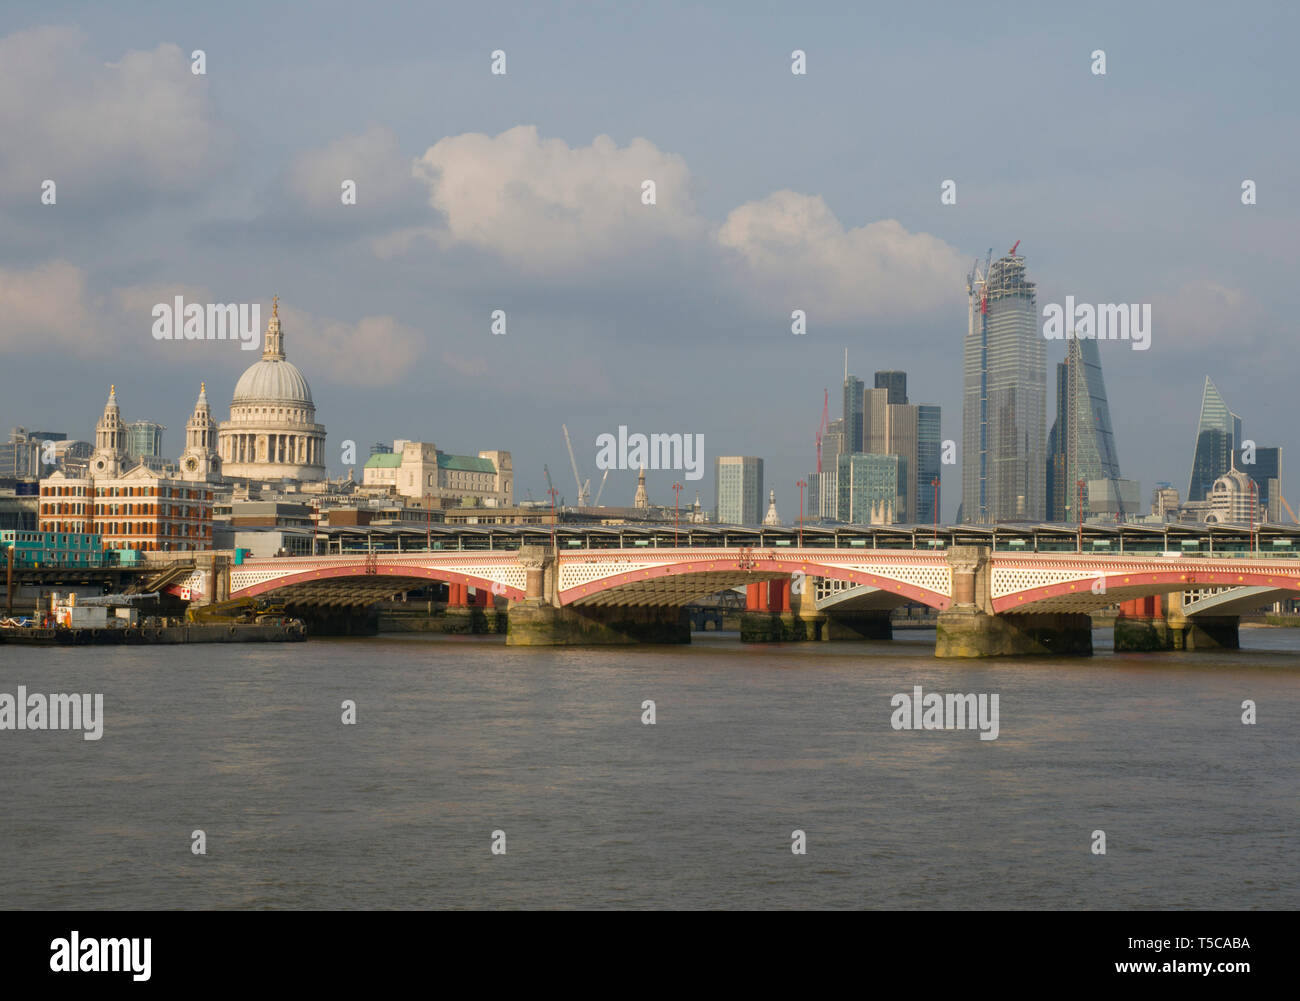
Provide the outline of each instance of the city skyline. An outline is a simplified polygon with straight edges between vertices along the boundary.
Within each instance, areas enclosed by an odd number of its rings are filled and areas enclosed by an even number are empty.
[[[178,10],[135,22],[77,5],[7,12],[0,26],[7,89],[45,88],[44,115],[121,94],[120,63],[130,53],[145,80],[187,110],[183,122],[144,113],[119,122],[135,153],[88,136],[83,150],[60,144],[31,109],[13,103],[0,112],[16,153],[4,162],[1,209],[10,239],[0,257],[0,346],[7,372],[3,426],[54,427],[85,438],[111,380],[131,402],[129,417],[178,428],[202,379],[223,402],[247,359],[235,343],[151,341],[149,308],[182,293],[190,301],[269,302],[276,291],[330,431],[326,469],[341,476],[338,443],[398,438],[503,442],[519,457],[519,495],[543,495],[542,465],[564,469],[563,423],[590,475],[596,437],[617,425],[703,434],[708,454],[761,454],[781,512],[798,510],[798,481],[809,470],[820,402],[847,345],[859,371],[908,370],[945,414],[941,438],[960,441],[960,285],[971,259],[1023,239],[1041,302],[1126,300],[1154,305],[1151,351],[1099,345],[1126,469],[1146,498],[1157,481],[1185,484],[1198,402],[1188,388],[1210,374],[1229,399],[1251,398],[1256,438],[1289,447],[1286,260],[1297,209],[1285,195],[1296,168],[1282,88],[1262,84],[1292,77],[1281,41],[1294,14],[1276,12],[1262,50],[1257,29],[1208,8],[1186,26],[1115,6],[1077,16],[1048,13],[1033,27],[976,23],[954,5],[945,21],[909,13],[882,29],[860,11],[765,20],[719,10],[683,42],[681,68],[662,93],[639,85],[660,64],[658,45],[611,61],[592,49],[582,66],[558,72],[563,35],[527,8],[506,31],[469,12],[384,47],[383,59],[335,38],[364,39],[373,28],[339,8],[326,29],[273,6],[255,33]],[[995,87],[1035,78],[1046,86],[1018,89],[1019,115],[966,124],[950,103],[953,83],[978,71]],[[802,123],[798,141],[773,144],[755,124],[682,105],[686,91],[726,108],[738,80],[781,121]],[[918,82],[862,129],[846,128],[853,93],[903,72]],[[1134,147],[1121,166],[1055,121],[1095,122],[1119,102],[1128,110],[1108,123],[1106,148]],[[660,180],[650,224],[624,209],[624,178],[635,190],[647,173]],[[1224,57],[1187,79],[1178,52],[1210,36]],[[496,199],[517,187],[539,206],[507,224]],[[610,473],[605,497],[625,504],[635,491],[635,470]],[[1024,120],[1026,136],[1001,148],[972,140]],[[347,98],[319,67],[347,52]],[[590,41],[622,33],[627,13],[615,12],[591,28]],[[961,492],[947,466],[941,520],[953,521]],[[669,501],[673,471],[648,472],[651,500]],[[490,75],[488,53],[515,50],[507,76]],[[788,53],[798,46],[810,55],[807,77],[791,76]],[[1108,74],[1089,73],[1089,52],[1109,43]],[[338,204],[339,176],[358,181],[357,205]],[[1003,64],[974,56],[982,43],[1017,53]],[[44,178],[59,181],[57,204],[39,203]],[[192,76],[188,54],[205,49],[208,74]],[[428,94],[456,94],[430,122]],[[1260,184],[1258,205],[1241,203],[1245,178]],[[793,309],[807,311],[808,334],[790,333]],[[1158,155],[1141,138],[1158,121],[1163,141]],[[129,253],[110,251],[112,232],[130,232]],[[572,218],[569,230],[547,230],[547,212]],[[493,310],[505,310],[509,333],[491,334]],[[648,41],[671,34],[670,20],[646,28]],[[946,61],[936,51],[960,38],[961,54]],[[940,202],[947,178],[956,181],[956,204]],[[566,193],[575,179],[587,185],[581,202]],[[1207,145],[1206,113],[1221,139]],[[293,51],[276,43],[293,26]]]

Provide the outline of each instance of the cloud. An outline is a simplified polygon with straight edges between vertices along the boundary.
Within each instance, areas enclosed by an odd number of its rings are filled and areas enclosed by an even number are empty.
[[[192,74],[187,56],[175,44],[162,44],[151,51],[129,51],[114,63],[100,63],[86,49],[86,38],[79,30],[60,27],[40,27],[0,37],[0,190],[0,201],[36,205],[44,178],[56,181],[59,199],[112,195],[103,204],[117,204],[124,192],[160,193],[197,190],[223,165],[226,146],[207,99],[205,77]]]
[[[690,197],[690,175],[682,156],[662,152],[645,139],[635,139],[622,148],[606,135],[597,136],[588,147],[571,147],[559,139],[541,140],[536,126],[518,126],[493,137],[478,132],[444,138],[428,149],[416,162],[415,175],[427,185],[429,203],[445,217],[446,226],[436,237],[446,247],[464,244],[494,252],[527,274],[564,274],[618,258],[634,257],[659,243],[700,238],[707,230]],[[647,179],[656,183],[656,205],[642,204],[642,185]]]
[[[1219,347],[1226,354],[1241,354],[1261,336],[1268,325],[1268,316],[1259,302],[1249,293],[1208,279],[1185,283],[1174,293],[1155,296],[1152,300],[1152,344],[1157,347],[1162,345],[1200,348]]]
[[[280,314],[286,341],[286,352],[311,380],[319,373],[331,381],[366,387],[394,385],[405,381],[410,374],[409,367],[421,353],[422,338],[419,332],[390,316],[367,316],[354,323],[322,318],[298,309],[281,306]]]
[[[810,321],[892,320],[934,312],[960,314],[965,258],[957,249],[929,234],[910,232],[895,220],[883,220],[847,230],[821,198],[784,190],[735,208],[716,234],[719,245],[735,253],[744,266],[737,276],[751,291],[776,307],[807,310]]]
[[[351,231],[401,225],[410,228],[412,220],[425,216],[432,220],[434,214],[427,204],[427,188],[413,176],[414,159],[401,153],[395,132],[377,125],[360,134],[341,137],[322,148],[303,152],[292,161],[272,195],[271,216],[296,215],[303,220],[346,227]],[[355,204],[345,204],[342,200],[344,180],[355,183]]]
[[[0,352],[33,357],[67,354],[77,358],[123,358],[123,350],[140,362],[206,367],[216,361],[246,366],[259,357],[254,351],[232,351],[227,341],[155,341],[152,336],[154,305],[171,304],[178,295],[187,303],[232,302],[230,297],[218,299],[206,287],[175,283],[123,286],[97,296],[88,291],[85,272],[66,261],[55,260],[28,271],[0,269]],[[326,318],[284,305],[280,310],[289,356],[311,380],[321,376],[327,381],[374,387],[398,384],[407,378],[409,365],[419,356],[423,341],[419,332],[390,316],[366,316],[353,323]],[[271,313],[270,303],[260,303],[263,329]]]
[[[0,353],[12,352],[33,355],[70,349],[80,352],[93,343],[95,331],[94,306],[87,299],[85,275],[79,268],[64,260],[54,260],[27,271],[0,269]]]

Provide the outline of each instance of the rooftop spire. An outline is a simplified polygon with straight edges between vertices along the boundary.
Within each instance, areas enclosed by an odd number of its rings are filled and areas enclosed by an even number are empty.
[[[273,297],[273,312],[267,326],[262,357],[263,360],[285,360],[285,355],[283,344],[283,336],[278,315],[278,295]]]

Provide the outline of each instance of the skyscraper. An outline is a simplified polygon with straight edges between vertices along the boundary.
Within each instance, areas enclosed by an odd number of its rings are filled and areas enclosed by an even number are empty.
[[[917,485],[915,521],[919,524],[933,524],[938,520],[939,504],[942,495],[934,484],[941,479],[942,444],[941,439],[941,408],[936,405],[917,405]]]
[[[905,371],[889,370],[891,371],[876,371],[874,377],[874,385],[876,389],[888,389],[888,397],[887,402],[891,404],[908,404],[907,393],[907,376]]]
[[[1072,339],[1067,342],[1066,471],[1066,486],[1080,482],[1111,481],[1112,495],[1120,499],[1119,487],[1120,471],[1097,343],[1094,339]],[[1077,487],[1075,492],[1065,491],[1065,522],[1079,519]],[[1084,518],[1088,515],[1088,492],[1097,488],[1087,487],[1084,497]]]
[[[715,461],[715,481],[717,504],[714,521],[719,524],[748,525],[759,525],[763,516],[762,502],[763,482],[763,461],[760,457],[744,456],[718,456]]]
[[[903,504],[902,487],[907,478],[906,461],[895,455],[857,453],[840,455],[838,470],[838,521],[854,524],[890,524],[900,521],[899,513]]]
[[[1252,457],[1241,447],[1236,448],[1235,467],[1244,472],[1256,483],[1258,500],[1260,504],[1268,507],[1273,499],[1270,483],[1274,481],[1280,482],[1281,447],[1260,447],[1254,449],[1253,462],[1245,461]]]
[[[968,278],[968,331],[964,345],[962,515],[967,522],[987,524],[1006,520],[1042,521],[1045,516],[1046,438],[1045,432],[1046,394],[1045,345],[1038,327],[1035,284],[1026,278],[1024,257],[1010,253],[982,270],[977,262]]]
[[[1046,516],[1048,521],[1059,523],[1067,521],[1066,510],[1067,498],[1070,492],[1067,473],[1067,440],[1069,424],[1069,369],[1065,361],[1056,364],[1056,416],[1047,438],[1047,464],[1045,488],[1046,498]]]
[[[864,420],[863,416],[864,382],[846,372],[843,389],[844,451],[851,453],[863,451]]]
[[[1229,411],[1218,390],[1207,375],[1205,380],[1194,454],[1187,497],[1190,502],[1204,500],[1216,479],[1228,472],[1231,466],[1231,457],[1242,441],[1241,418]]]

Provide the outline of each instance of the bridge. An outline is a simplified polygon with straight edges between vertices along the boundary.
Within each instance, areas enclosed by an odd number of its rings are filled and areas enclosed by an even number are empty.
[[[173,593],[201,603],[266,595],[295,608],[354,610],[436,581],[447,586],[449,607],[491,606],[509,615],[508,643],[523,645],[582,643],[689,642],[687,604],[732,588],[744,588],[746,597],[742,638],[780,640],[888,637],[890,609],[910,602],[938,610],[937,656],[1091,653],[1091,611],[1118,604],[1117,648],[1144,649],[1236,645],[1236,619],[1245,609],[1300,596],[1300,559],[1233,551],[1189,556],[1173,551],[1121,553],[999,550],[982,545],[903,549],[813,545],[788,533],[763,540],[761,545],[591,546],[536,545],[536,533],[514,533],[519,544],[509,548],[347,552],[250,560],[238,566],[218,560],[170,586]]]

